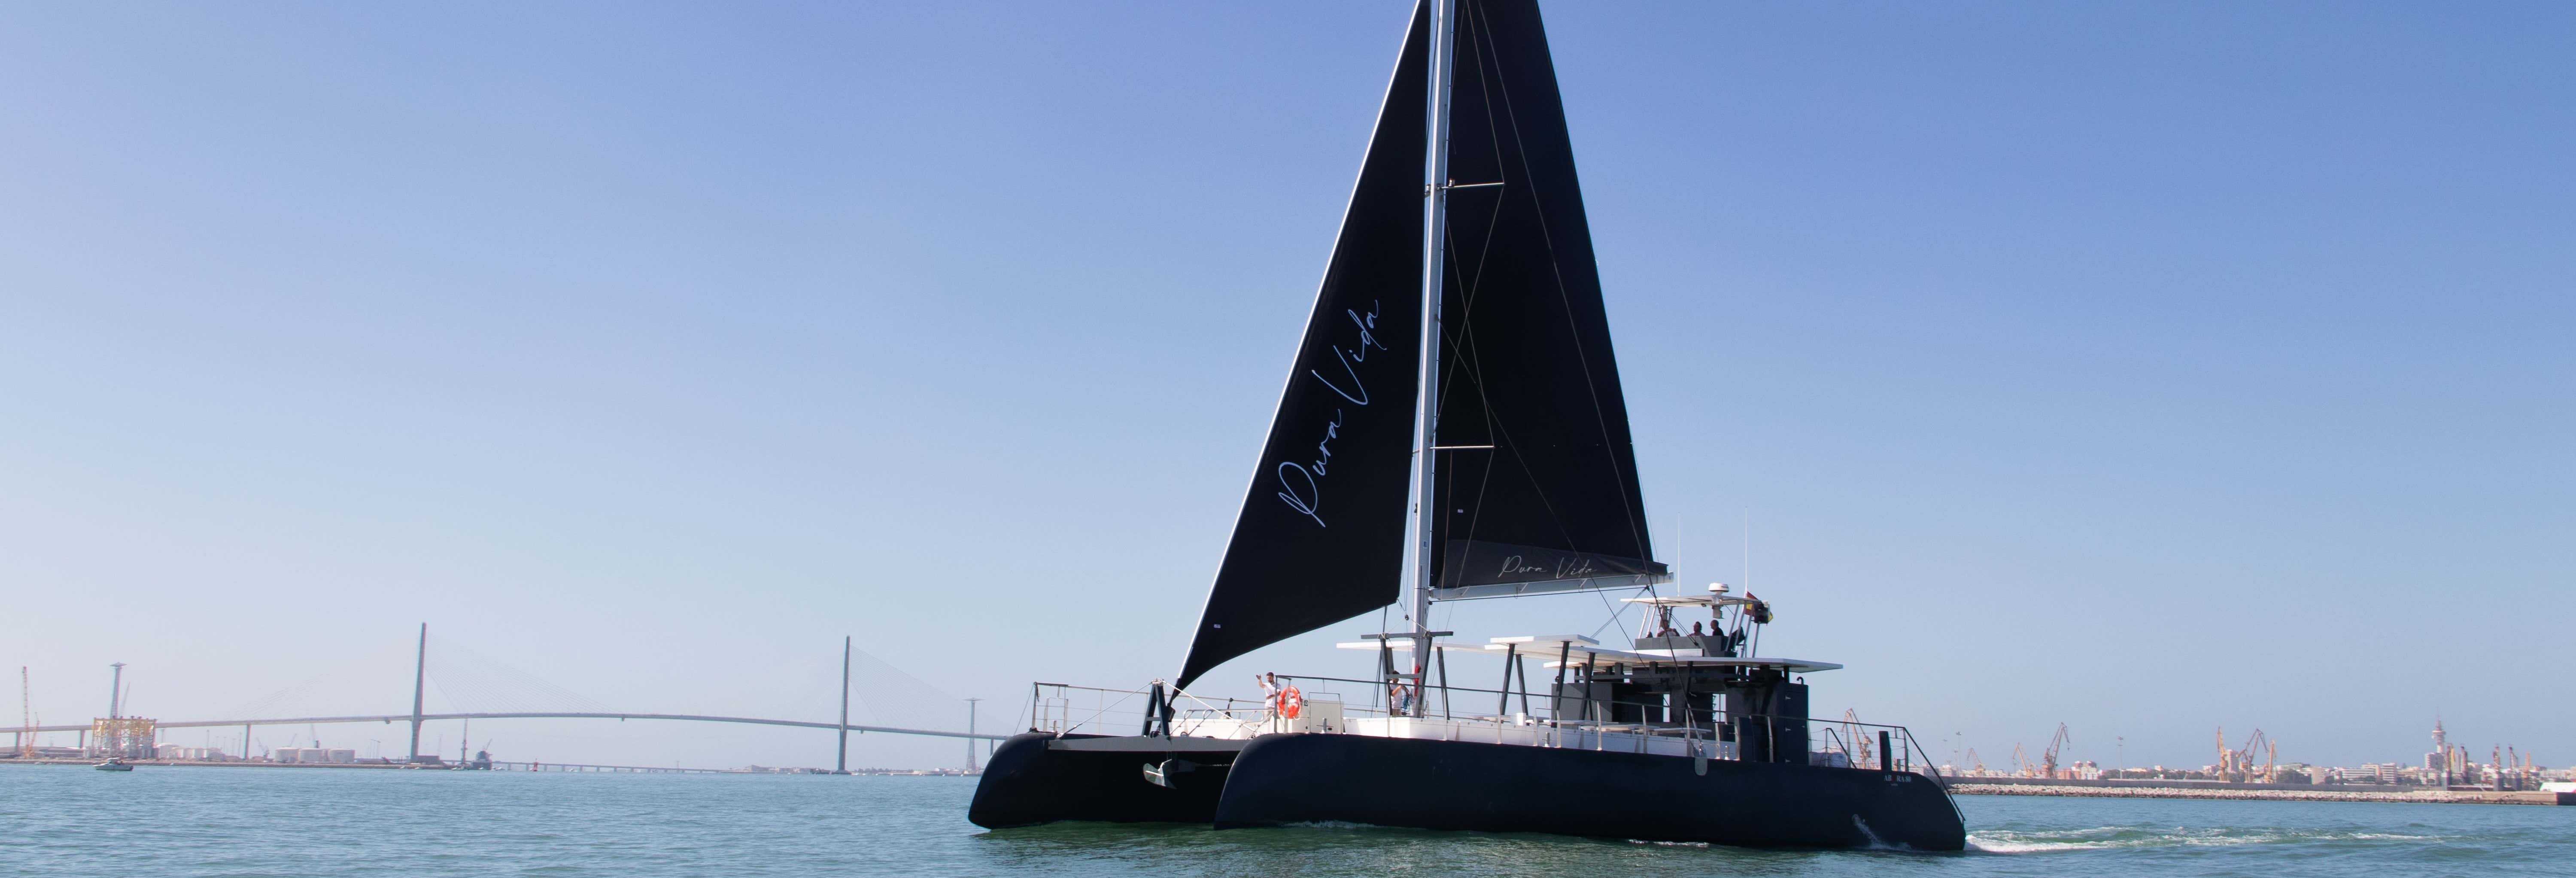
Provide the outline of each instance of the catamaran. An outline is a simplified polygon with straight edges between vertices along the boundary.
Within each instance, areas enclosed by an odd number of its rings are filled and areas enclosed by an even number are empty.
[[[988,829],[1067,821],[1178,821],[1223,828],[1338,823],[1767,846],[1962,849],[1964,825],[1939,774],[1903,727],[1810,719],[1807,676],[1839,664],[1756,654],[1770,605],[1722,584],[1685,594],[1652,551],[1618,372],[1557,80],[1535,0],[1423,0],[1417,3],[1324,278],[1235,528],[1178,675],[1135,691],[1034,684],[1030,728],[993,752],[968,814]],[[1187,688],[1223,661],[1394,605],[1410,625],[1341,645],[1375,654],[1370,678],[1281,677],[1281,695],[1256,702],[1197,698]],[[1614,589],[1645,611],[1634,637],[1612,645],[1581,634],[1502,635],[1475,642],[1429,624],[1436,603]],[[1506,671],[1496,690],[1453,685],[1446,668],[1453,653],[1501,657]],[[1533,705],[1529,665],[1536,662],[1547,681]],[[1355,685],[1358,699],[1320,691]]]

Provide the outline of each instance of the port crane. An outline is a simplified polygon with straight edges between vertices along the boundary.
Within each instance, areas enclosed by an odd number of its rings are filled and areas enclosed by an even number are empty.
[[[1843,720],[1845,740],[1851,743],[1850,764],[1856,767],[1876,764],[1873,744],[1862,728],[1855,709],[1847,709]]]
[[[2218,727],[2217,744],[2219,752],[2219,763],[2214,770],[2219,780],[2242,782],[2248,781],[2273,782],[2276,778],[2277,744],[2271,741],[2259,727],[2245,739],[2242,747],[2233,749],[2227,746],[2223,727]],[[2258,750],[2264,752],[2265,760],[2259,770],[2255,768],[2252,758]]]
[[[2042,756],[2042,777],[2056,779],[2060,756],[2063,746],[2071,742],[2067,727],[2062,721],[2057,727],[2055,734]]]

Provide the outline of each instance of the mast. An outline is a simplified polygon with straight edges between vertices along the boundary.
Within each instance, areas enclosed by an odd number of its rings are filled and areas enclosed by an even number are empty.
[[[1448,175],[1449,105],[1451,96],[1456,0],[1431,0],[1430,86],[1427,99],[1423,284],[1420,357],[1416,419],[1414,512],[1415,544],[1411,599],[1414,643],[1413,702],[1415,716],[1424,715],[1426,673],[1433,645],[1428,615],[1432,601],[1433,504],[1435,498],[1436,426],[1438,407],[1438,369]]]

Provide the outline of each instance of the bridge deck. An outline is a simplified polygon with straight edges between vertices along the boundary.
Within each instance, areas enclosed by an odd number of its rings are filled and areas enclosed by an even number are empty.
[[[841,723],[692,714],[579,712],[482,712],[422,714],[417,718],[423,721],[475,719],[581,719],[658,720],[749,724],[832,730],[845,728]],[[162,721],[155,724],[159,729],[273,725],[360,723],[364,722],[407,723],[415,718],[410,714],[218,720]],[[861,725],[846,725],[849,731],[959,738],[997,741],[1006,739],[1008,735]],[[32,728],[0,728],[0,732],[76,732],[90,730],[90,725],[39,725]]]

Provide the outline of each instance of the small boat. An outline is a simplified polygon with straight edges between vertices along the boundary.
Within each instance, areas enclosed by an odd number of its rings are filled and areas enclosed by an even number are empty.
[[[121,758],[111,758],[93,766],[96,770],[105,771],[132,771],[134,766]]]

